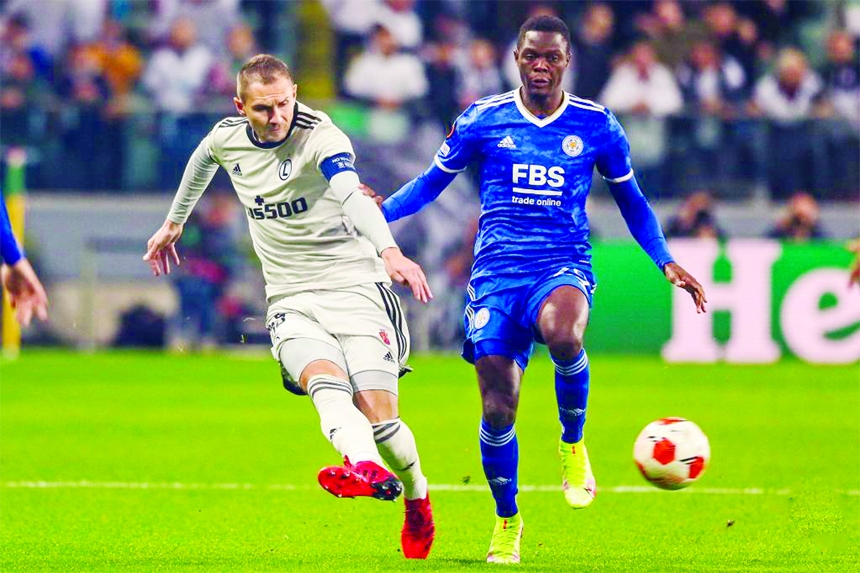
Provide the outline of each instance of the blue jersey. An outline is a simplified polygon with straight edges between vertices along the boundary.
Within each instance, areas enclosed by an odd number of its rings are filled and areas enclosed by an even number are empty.
[[[590,264],[589,224],[585,208],[595,166],[608,181],[620,182],[633,178],[628,143],[622,127],[611,112],[598,104],[564,93],[561,106],[550,117],[538,118],[525,108],[518,89],[507,93],[478,100],[457,119],[449,135],[433,159],[437,167],[448,173],[458,173],[475,161],[480,173],[480,199],[482,207],[472,277],[527,274],[554,267]]]

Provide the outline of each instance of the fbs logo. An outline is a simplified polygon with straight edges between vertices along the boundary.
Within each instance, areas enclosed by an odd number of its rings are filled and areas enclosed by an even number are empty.
[[[379,335],[384,344],[390,346],[390,340],[387,333],[384,329],[380,329],[379,331]]]
[[[565,173],[563,168],[558,166],[553,166],[548,168],[542,165],[528,164],[513,164],[512,180],[514,184],[527,184],[534,187],[547,185],[555,188],[563,186],[565,182],[564,175]]]

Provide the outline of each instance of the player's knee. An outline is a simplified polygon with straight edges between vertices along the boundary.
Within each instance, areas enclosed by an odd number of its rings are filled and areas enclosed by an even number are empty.
[[[573,332],[575,333],[567,333],[563,336],[554,337],[546,342],[551,355],[555,360],[567,361],[571,360],[578,356],[583,346],[583,338],[582,333]]]
[[[514,422],[516,415],[516,401],[515,397],[505,393],[498,393],[493,392],[484,394],[483,401],[483,419],[493,428],[503,428],[508,426]]]

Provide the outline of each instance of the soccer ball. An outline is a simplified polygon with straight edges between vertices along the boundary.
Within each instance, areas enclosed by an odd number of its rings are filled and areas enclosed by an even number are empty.
[[[696,424],[683,418],[669,417],[652,422],[645,427],[635,441],[633,455],[635,463],[645,479],[657,487],[672,490],[684,488],[701,478],[710,460],[710,445],[707,437]]]

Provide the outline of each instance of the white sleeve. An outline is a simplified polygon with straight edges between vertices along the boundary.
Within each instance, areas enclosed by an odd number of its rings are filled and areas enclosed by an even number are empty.
[[[208,143],[210,138],[207,136],[198,146],[187,163],[184,173],[167,218],[171,221],[178,224],[184,224],[190,215],[194,207],[214,176],[219,166],[211,154]]]
[[[358,188],[360,181],[357,174],[352,171],[344,171],[334,175],[329,182],[336,198],[341,202],[344,211],[360,234],[369,240],[380,254],[386,249],[397,246],[386,221],[381,211],[370,197],[365,196]]]

